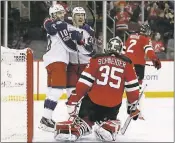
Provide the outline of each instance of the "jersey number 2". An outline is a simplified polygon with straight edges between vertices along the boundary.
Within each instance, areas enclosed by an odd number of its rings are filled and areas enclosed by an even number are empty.
[[[133,51],[132,47],[136,45],[137,41],[136,40],[132,40],[131,39],[130,44],[128,47],[127,52],[133,53]]]
[[[101,80],[97,79],[97,83],[98,85],[102,85],[104,86],[108,84],[109,84],[109,86],[113,88],[118,88],[116,89],[120,88],[121,81],[121,77],[115,75],[116,72],[123,73],[124,71],[124,70],[119,68],[113,67],[110,68],[110,67],[106,65],[107,66],[102,66],[98,69],[101,71],[105,70],[106,71],[101,73],[101,77],[105,78],[102,80],[104,81],[99,81]],[[116,84],[110,81],[109,82],[109,77],[115,80],[116,81],[118,82]]]

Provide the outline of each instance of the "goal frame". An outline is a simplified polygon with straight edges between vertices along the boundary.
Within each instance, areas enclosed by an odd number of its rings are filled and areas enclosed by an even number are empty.
[[[34,125],[33,118],[34,111],[33,113],[34,107],[32,106],[34,106],[33,102],[34,100],[33,95],[34,97],[33,90],[33,51],[29,48],[27,48],[27,61],[26,59],[27,64],[25,65],[27,65],[26,70],[26,78],[27,78],[26,80],[27,84],[26,82],[27,87],[26,91],[27,101],[27,142],[32,142],[33,138],[33,129]]]

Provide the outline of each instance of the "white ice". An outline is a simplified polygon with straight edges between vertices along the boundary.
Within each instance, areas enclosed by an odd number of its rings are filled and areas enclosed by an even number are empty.
[[[132,120],[125,134],[126,135],[118,135],[118,139],[117,142],[173,142],[174,140],[174,99],[172,98],[146,98],[144,102],[144,111],[145,121],[141,120],[134,121]],[[42,101],[35,101],[34,108],[34,124],[34,136],[33,141],[40,142],[55,142],[54,138],[53,137],[53,133],[46,132],[39,129],[38,128],[39,122],[43,113],[44,102]],[[64,101],[61,101],[58,105],[54,113],[53,118],[57,121],[62,121],[67,119],[68,118],[68,114],[66,112],[66,108],[64,104]],[[122,125],[123,125],[127,117],[125,100],[124,98],[123,103],[123,104],[118,115],[118,118],[122,121]],[[82,142],[91,142],[100,141],[95,138],[94,134],[91,134],[80,139],[79,141]]]

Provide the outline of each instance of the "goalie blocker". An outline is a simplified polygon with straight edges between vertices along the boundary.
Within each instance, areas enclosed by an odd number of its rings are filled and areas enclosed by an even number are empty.
[[[75,141],[83,136],[92,133],[92,126],[96,123],[95,133],[96,137],[97,137],[103,141],[115,141],[121,125],[120,121],[117,118],[122,101],[123,94],[125,89],[127,97],[128,103],[129,101],[128,107],[129,113],[133,114],[135,121],[138,117],[139,111],[134,105],[139,98],[139,84],[131,60],[126,57],[121,55],[123,47],[123,43],[119,37],[115,37],[110,40],[104,54],[96,55],[92,58],[91,57],[90,63],[81,74],[80,78],[76,86],[76,93],[73,93],[69,98],[67,104],[71,110],[68,110],[71,116],[69,121],[61,122],[56,123],[55,139],[63,141],[64,140],[68,140]],[[77,112],[77,105],[81,100],[81,104],[79,112]]]

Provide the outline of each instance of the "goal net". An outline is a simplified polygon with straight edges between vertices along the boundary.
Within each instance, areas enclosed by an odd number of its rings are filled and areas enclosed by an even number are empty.
[[[22,50],[11,49],[7,48],[1,46],[1,141],[4,142],[30,142],[32,141],[33,133],[33,54],[31,50],[32,49],[27,48]]]

